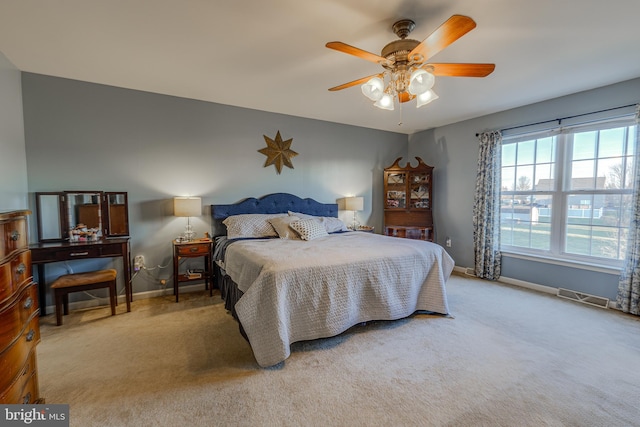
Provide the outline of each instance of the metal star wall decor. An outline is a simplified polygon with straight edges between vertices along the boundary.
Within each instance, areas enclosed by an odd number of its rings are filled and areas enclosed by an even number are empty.
[[[292,169],[294,169],[291,158],[297,156],[298,153],[290,149],[292,138],[285,141],[283,141],[279,131],[278,130],[275,140],[263,135],[267,145],[268,146],[257,151],[267,156],[264,166],[265,167],[273,164],[276,168],[277,174],[280,174],[283,166],[284,165]]]

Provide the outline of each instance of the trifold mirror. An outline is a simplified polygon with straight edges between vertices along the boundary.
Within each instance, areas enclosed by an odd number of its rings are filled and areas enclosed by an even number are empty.
[[[127,192],[78,191],[63,191],[61,192],[36,192],[36,210],[38,229],[38,240],[42,242],[67,240],[72,241],[92,241],[112,237],[129,236],[128,209]]]

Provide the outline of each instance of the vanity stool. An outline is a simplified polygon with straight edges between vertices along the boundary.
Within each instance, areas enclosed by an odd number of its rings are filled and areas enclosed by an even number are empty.
[[[58,326],[62,325],[62,309],[64,305],[64,315],[68,314],[68,293],[105,288],[109,288],[110,303],[112,316],[116,314],[115,310],[117,303],[116,278],[117,274],[116,270],[111,269],[90,272],[70,274],[64,275],[55,280],[51,286],[55,293],[56,321]]]

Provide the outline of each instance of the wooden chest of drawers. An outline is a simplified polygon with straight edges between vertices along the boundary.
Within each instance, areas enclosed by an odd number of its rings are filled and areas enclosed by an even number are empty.
[[[38,298],[37,284],[33,282],[31,263],[31,254],[28,247],[27,220],[28,211],[14,211],[0,214],[0,404],[35,403],[40,402],[37,373],[36,346],[40,340]]]

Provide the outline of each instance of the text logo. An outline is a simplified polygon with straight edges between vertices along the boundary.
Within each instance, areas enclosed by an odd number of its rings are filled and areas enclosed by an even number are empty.
[[[69,405],[65,404],[57,404],[47,405],[43,404],[21,405],[0,405],[0,425],[5,426],[27,426],[50,427],[69,427]]]

